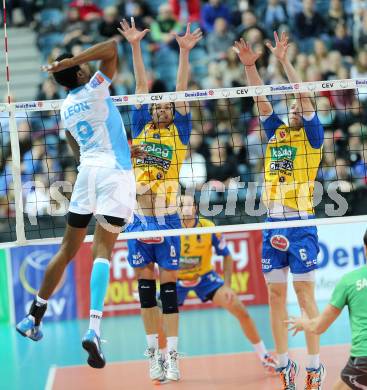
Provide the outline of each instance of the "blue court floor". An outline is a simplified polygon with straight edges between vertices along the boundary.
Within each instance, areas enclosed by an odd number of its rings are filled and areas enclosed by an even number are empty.
[[[65,366],[86,364],[86,356],[81,347],[81,339],[88,325],[88,320],[77,320],[55,323],[49,323],[44,325],[43,329],[45,336],[43,340],[37,343],[33,342],[18,335],[12,326],[0,324],[0,390],[44,390],[46,385],[48,373],[51,366]],[[187,356],[206,355],[252,351],[251,346],[242,333],[240,327],[235,318],[221,309],[209,309],[198,311],[188,311],[181,313],[180,332],[180,351]],[[107,340],[103,347],[108,362],[134,360],[140,360],[144,358],[145,340],[142,323],[139,316],[126,316],[122,317],[104,318],[102,326],[103,337]],[[327,333],[321,337],[321,345],[345,344],[350,342],[350,333],[347,313],[345,310],[340,317]],[[268,306],[251,306],[248,310],[258,326],[260,334],[269,349],[273,349],[273,344],[269,324]],[[304,347],[304,336],[302,334],[290,338],[290,348]],[[295,306],[290,306],[289,314],[300,314]],[[325,305],[320,305],[321,310]]]

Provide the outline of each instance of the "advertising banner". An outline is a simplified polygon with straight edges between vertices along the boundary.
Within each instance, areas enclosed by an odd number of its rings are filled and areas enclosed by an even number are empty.
[[[0,248],[0,322],[4,322],[6,323],[10,322],[9,302],[8,283],[8,275],[7,262],[6,251]]]
[[[367,225],[363,223],[342,225],[344,224],[324,226],[318,227],[318,231],[320,250],[318,258],[319,268],[316,272],[316,297],[317,301],[328,301],[336,284],[344,274],[358,268],[366,263],[366,254],[364,249],[363,238]],[[289,290],[289,302],[297,302],[295,294],[291,287]]]
[[[38,245],[34,246],[30,246],[14,248],[10,249],[12,268],[12,272],[13,290],[15,306],[15,316],[17,322],[26,315],[33,300],[41,284],[45,269],[54,254],[58,251],[59,245]],[[67,268],[55,292],[52,297],[48,302],[48,308],[44,319],[53,321],[73,319],[76,318],[76,314],[74,272],[74,265],[72,261]]]
[[[260,254],[261,246],[261,233],[257,232],[225,233],[226,241],[234,259],[234,269],[232,281],[232,287],[246,304],[265,304],[267,300],[266,290],[261,270]],[[140,307],[137,295],[137,283],[134,277],[134,272],[127,262],[127,242],[122,240],[117,242],[114,249],[111,262],[111,268],[110,283],[108,288],[105,302],[104,315],[109,316],[125,314],[139,313]],[[89,316],[89,282],[92,265],[91,244],[85,243],[77,254],[75,263],[78,310],[78,317],[84,318]],[[202,304],[194,294],[189,296],[185,302],[186,308],[194,308],[209,307],[210,303]],[[213,263],[217,272],[222,273],[222,258],[214,255]]]

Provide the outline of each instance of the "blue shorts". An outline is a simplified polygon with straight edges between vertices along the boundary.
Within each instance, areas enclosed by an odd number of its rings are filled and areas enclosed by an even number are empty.
[[[132,239],[128,240],[128,263],[134,268],[144,267],[153,262],[157,263],[161,267],[170,270],[176,270],[179,268],[180,248],[180,236],[170,237],[138,239]],[[177,229],[181,228],[181,222],[177,213],[163,217],[166,218],[163,225],[160,218],[152,216],[140,216],[134,215],[134,221],[127,227],[126,232],[132,232],[151,231],[151,237],[154,237],[154,231],[160,230]]]
[[[263,231],[262,270],[265,273],[272,271],[274,269],[281,269],[289,266],[292,274],[302,274],[310,272],[318,267],[317,260],[317,256],[319,252],[317,229],[314,225],[309,227],[286,228],[278,229],[269,229]],[[281,221],[269,217],[266,221]]]
[[[202,302],[205,302],[212,299],[215,293],[218,289],[224,285],[223,279],[214,271],[211,271],[198,278],[196,281],[192,281],[178,280],[177,287],[178,305],[183,305],[188,293],[191,291],[195,292]]]

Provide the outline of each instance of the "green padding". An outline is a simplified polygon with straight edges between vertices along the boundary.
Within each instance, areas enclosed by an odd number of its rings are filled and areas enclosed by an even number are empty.
[[[0,322],[10,323],[9,305],[8,282],[6,254],[6,250],[0,250]]]

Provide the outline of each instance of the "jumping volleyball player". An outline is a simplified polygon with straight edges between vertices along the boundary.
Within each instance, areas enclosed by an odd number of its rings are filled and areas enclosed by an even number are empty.
[[[263,194],[263,200],[268,210],[268,221],[276,221],[306,218],[314,218],[313,201],[314,183],[319,165],[321,161],[324,133],[308,93],[300,93],[291,106],[289,114],[289,125],[284,124],[274,112],[271,105],[265,96],[254,98],[258,106],[262,123],[269,140],[265,157],[265,188]],[[282,381],[283,389],[295,389],[295,382],[299,369],[298,364],[288,358],[288,339],[287,328],[284,322],[287,318],[286,300],[287,294],[287,280],[289,267],[293,276],[293,283],[300,307],[304,308],[309,317],[313,318],[319,315],[314,295],[315,270],[317,266],[317,256],[319,249],[317,231],[316,227],[299,227],[301,228],[273,229],[263,231],[263,244],[262,267],[268,288],[272,330],[279,364],[277,368]],[[319,360],[319,336],[306,331],[306,339],[308,354],[308,362],[305,389],[321,389],[326,370]],[[249,85],[263,85],[255,64],[259,56],[247,43],[242,40],[235,43],[235,50],[244,66]],[[287,57],[288,38],[283,32],[280,41],[275,31],[275,48],[270,43],[266,45],[280,62],[290,83],[298,83],[302,81]]]
[[[238,320],[245,335],[248,338],[267,372],[274,373],[276,362],[268,352],[263,342],[260,337],[255,324],[244,306],[231,288],[231,284],[233,264],[233,259],[222,234],[199,234],[197,235],[181,235],[181,249],[180,266],[177,283],[178,305],[183,305],[187,296],[190,291],[194,291],[202,302],[211,301],[215,304],[226,309]],[[181,196],[180,215],[183,228],[205,227],[214,226],[214,223],[198,214],[198,208],[193,196],[189,195]],[[213,248],[214,246],[216,254],[223,257],[224,280],[215,272],[212,265]]]
[[[188,104],[183,102],[177,103],[154,103],[149,108],[147,104],[135,106],[132,117],[132,132],[133,144],[142,145],[147,154],[146,158],[136,159],[134,166],[137,185],[137,195],[138,209],[133,222],[126,231],[150,231],[167,229],[182,228],[177,210],[178,181],[180,168],[185,157],[191,131],[191,117]],[[166,237],[155,239],[128,240],[128,260],[131,266],[135,268],[141,305],[141,311],[147,339],[147,355],[150,365],[150,376],[152,380],[178,380],[180,376],[177,351],[178,335],[178,312],[176,283],[180,254],[180,237]],[[140,42],[149,30],[137,31],[132,18],[132,27],[124,20],[120,32],[131,45],[133,56],[134,71],[136,79],[136,94],[148,93],[148,82],[142,58]],[[200,29],[190,32],[190,24],[188,24],[185,36],[175,36],[180,49],[176,91],[187,90],[189,75],[189,52],[203,36]],[[160,290],[163,309],[163,319],[167,333],[168,352],[166,357],[167,367],[166,376],[160,358],[158,339],[159,315],[156,297],[156,278],[154,270],[156,262],[159,267]]]
[[[132,168],[130,152],[122,119],[110,96],[109,87],[117,65],[117,47],[113,40],[93,46],[74,57],[68,53],[62,55],[44,69],[53,74],[56,81],[68,90],[68,95],[62,105],[60,114],[66,129],[67,139],[78,162],[80,162],[77,179],[72,193],[63,241],[57,253],[48,265],[41,287],[30,309],[29,314],[16,326],[17,332],[37,342],[43,336],[39,326],[47,308],[47,301],[57,286],[67,265],[73,258],[84,240],[90,219],[94,213],[97,220],[94,236],[93,251],[94,262],[90,282],[91,297],[90,302],[90,322],[89,327],[82,341],[82,346],[89,353],[88,364],[95,368],[104,368],[105,358],[102,352],[100,342],[100,325],[105,295],[109,281],[111,252],[121,228],[132,217],[135,204],[135,180]],[[90,69],[87,62],[101,60],[99,70],[91,78]]]

